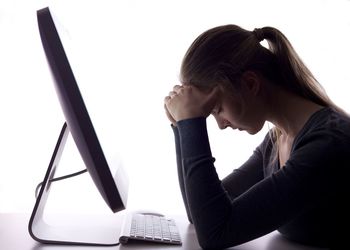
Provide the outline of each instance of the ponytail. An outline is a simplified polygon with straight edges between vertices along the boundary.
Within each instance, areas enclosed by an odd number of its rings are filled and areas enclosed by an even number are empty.
[[[256,29],[252,32],[259,43],[263,40],[267,41],[269,46],[269,50],[273,54],[276,61],[276,65],[281,76],[281,80],[278,84],[284,84],[284,88],[296,94],[314,102],[322,106],[330,107],[343,114],[347,115],[341,108],[334,104],[332,100],[328,96],[323,88],[303,62],[294,49],[287,38],[277,29],[270,27],[265,27],[260,29]],[[278,159],[279,135],[280,137],[281,132],[276,126],[269,132],[271,138],[274,143],[274,151],[276,152],[273,161]]]
[[[272,27],[264,27],[260,29],[256,29],[252,32],[258,41],[266,40],[269,46],[269,50],[271,51],[275,58],[282,80],[279,84],[284,84],[284,88],[295,93],[296,94],[323,106],[331,107],[341,113],[345,113],[342,109],[335,105],[328,96],[323,88],[303,62],[296,52],[287,38],[278,30]]]

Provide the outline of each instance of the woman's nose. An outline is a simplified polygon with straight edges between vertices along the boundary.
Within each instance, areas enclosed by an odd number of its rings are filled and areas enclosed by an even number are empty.
[[[219,128],[222,130],[227,128],[229,126],[229,122],[225,119],[215,116],[215,118]]]

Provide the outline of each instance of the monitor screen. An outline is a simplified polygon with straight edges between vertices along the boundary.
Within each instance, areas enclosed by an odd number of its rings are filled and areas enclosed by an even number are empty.
[[[126,205],[128,188],[127,181],[121,166],[118,166],[116,173],[112,175],[109,164],[105,156],[86,107],[74,75],[57,30],[54,19],[48,7],[37,11],[37,16],[41,40],[54,81],[54,86],[66,120],[67,127],[71,133],[77,147],[89,173],[101,195],[112,211],[115,212],[125,209]]]

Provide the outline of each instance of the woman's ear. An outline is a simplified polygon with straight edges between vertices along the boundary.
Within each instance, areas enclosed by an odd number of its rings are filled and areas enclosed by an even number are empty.
[[[260,76],[255,72],[250,70],[246,71],[242,74],[243,87],[248,91],[254,96],[258,95],[259,92],[262,84],[261,80],[262,80]]]

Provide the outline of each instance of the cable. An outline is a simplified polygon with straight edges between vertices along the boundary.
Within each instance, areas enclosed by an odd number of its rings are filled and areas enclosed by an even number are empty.
[[[85,169],[74,173],[62,176],[54,178],[53,178],[48,181],[49,183],[62,180],[76,176],[84,173],[87,172],[87,169]],[[38,192],[43,183],[44,182],[40,182],[37,186],[35,190],[35,198],[37,198],[38,194]]]
[[[66,179],[76,176],[80,175],[87,172],[87,169],[85,169],[74,173],[62,176],[54,178],[53,178],[48,181],[49,183]],[[40,182],[36,187],[35,192],[35,198],[37,198],[38,194],[38,192],[43,183],[44,182]],[[118,243],[111,244],[108,246],[116,246],[120,245],[120,242],[116,242]]]

